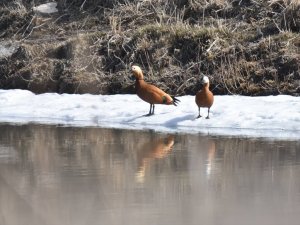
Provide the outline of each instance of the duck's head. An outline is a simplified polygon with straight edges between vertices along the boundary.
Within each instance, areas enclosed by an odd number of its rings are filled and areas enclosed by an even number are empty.
[[[143,74],[141,68],[138,66],[133,65],[131,68],[133,75],[134,78],[138,80],[143,80]]]
[[[203,76],[202,80],[202,84],[208,84],[209,82],[209,78],[207,76]]]

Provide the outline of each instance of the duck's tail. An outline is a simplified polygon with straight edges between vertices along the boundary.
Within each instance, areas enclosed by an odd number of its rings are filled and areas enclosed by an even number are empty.
[[[171,97],[173,101],[173,103],[176,107],[177,105],[180,101],[179,99],[174,96],[171,96]]]

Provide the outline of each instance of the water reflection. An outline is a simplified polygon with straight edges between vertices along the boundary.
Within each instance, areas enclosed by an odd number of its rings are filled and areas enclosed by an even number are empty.
[[[150,164],[151,160],[156,159],[161,159],[167,156],[171,151],[174,144],[174,136],[167,136],[169,137],[152,139],[151,140],[143,144],[137,151],[138,171],[136,175],[137,181],[140,182],[144,182],[146,167]]]
[[[208,225],[225,224],[298,224],[300,212],[300,141],[281,141],[238,138],[225,138],[194,135],[169,135],[146,131],[132,131],[91,128],[78,128],[32,125],[20,126],[0,125],[0,224],[10,225],[45,224],[57,225],[108,224],[173,224],[204,224]]]
[[[211,174],[214,167],[215,153],[216,149],[215,148],[215,144],[214,140],[210,140],[207,147],[208,151],[208,157],[207,159],[206,172],[208,178]]]

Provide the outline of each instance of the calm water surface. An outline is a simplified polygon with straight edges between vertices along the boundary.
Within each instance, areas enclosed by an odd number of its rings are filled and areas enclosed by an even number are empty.
[[[269,225],[300,224],[300,141],[285,141],[193,135],[171,135],[146,131],[135,131],[93,128],[77,128],[31,125],[18,126],[8,125],[0,125],[0,224],[7,225],[117,225],[121,224],[128,225],[234,225],[254,224]]]

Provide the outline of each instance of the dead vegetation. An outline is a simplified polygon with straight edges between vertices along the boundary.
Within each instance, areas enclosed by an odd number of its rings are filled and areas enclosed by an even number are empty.
[[[300,95],[300,0],[294,0],[168,0],[115,0],[111,1],[81,0],[58,0],[59,13],[51,15],[36,15],[31,11],[32,1],[26,0],[15,2],[6,1],[0,7],[0,39],[12,41],[17,47],[15,53],[8,57],[0,57],[0,88],[19,88],[28,89],[37,93],[49,92],[68,93],[88,93],[99,94],[134,93],[134,85],[130,78],[130,65],[137,64],[144,68],[147,81],[155,83],[170,93],[179,95],[195,94],[199,87],[199,82],[202,75],[208,75],[212,81],[212,89],[215,94],[232,94],[255,95],[285,94]],[[37,3],[47,2],[41,0]]]

